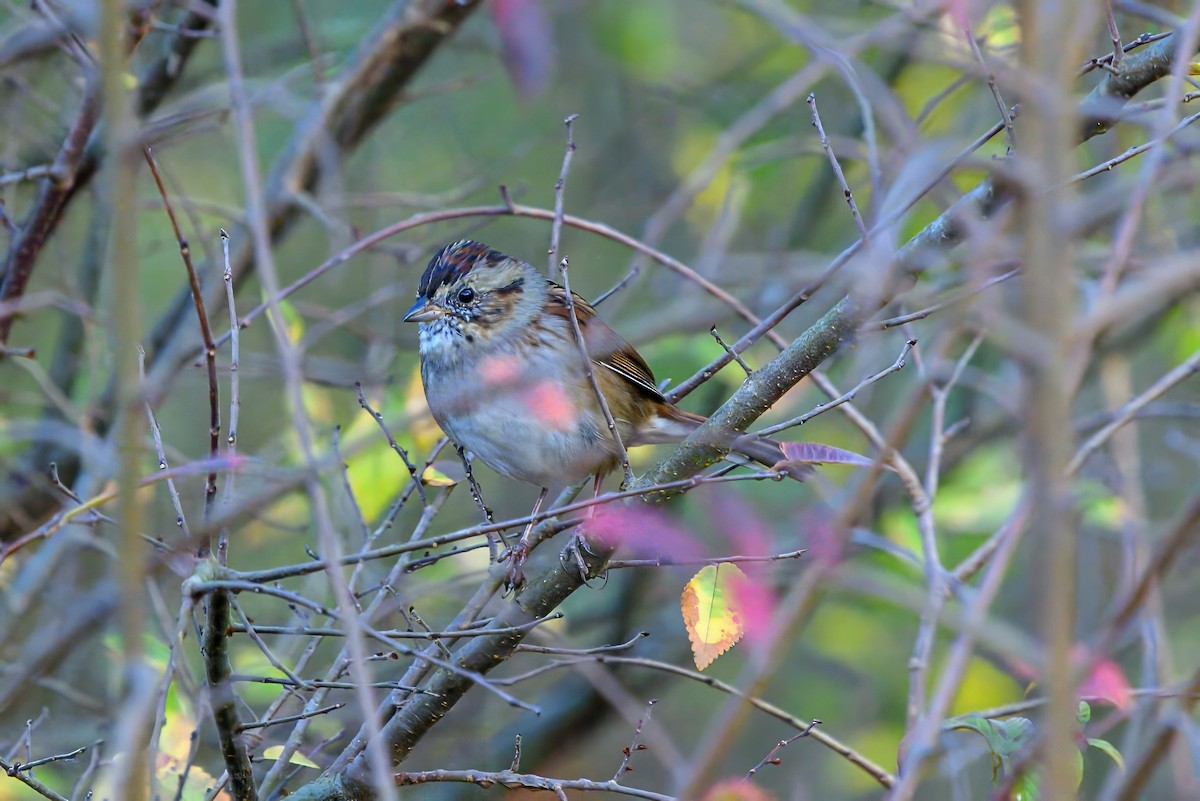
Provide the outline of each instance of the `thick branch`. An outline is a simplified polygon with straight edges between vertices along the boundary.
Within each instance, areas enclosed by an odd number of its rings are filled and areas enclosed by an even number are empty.
[[[101,105],[101,87],[99,81],[93,79],[85,90],[80,109],[57,155],[49,178],[44,180],[32,212],[13,244],[0,288],[0,303],[9,302],[22,296],[42,248],[57,226],[74,187],[88,140],[97,126]],[[7,343],[9,333],[18,313],[0,313],[0,345]]]
[[[227,633],[230,622],[230,596],[228,590],[215,590],[208,595],[206,621],[203,633],[202,650],[210,702],[233,795],[239,801],[252,801],[257,798],[249,756],[240,735],[241,723],[237,709],[237,699],[233,690],[228,648],[229,638]]]
[[[1108,131],[1118,120],[1122,108],[1132,97],[1152,83],[1170,74],[1180,39],[1179,34],[1174,34],[1127,56],[1122,60],[1118,73],[1103,72],[1104,78],[1083,101],[1079,110],[1080,125],[1079,132],[1080,139],[1084,141]]]

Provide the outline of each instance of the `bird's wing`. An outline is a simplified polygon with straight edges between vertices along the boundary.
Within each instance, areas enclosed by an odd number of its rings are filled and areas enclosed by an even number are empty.
[[[594,364],[613,372],[636,386],[649,396],[657,400],[663,400],[662,393],[658,390],[653,373],[637,350],[598,317],[594,308],[578,295],[572,292],[575,313],[586,344],[588,354]],[[557,284],[552,284],[547,312],[570,320],[566,290]]]

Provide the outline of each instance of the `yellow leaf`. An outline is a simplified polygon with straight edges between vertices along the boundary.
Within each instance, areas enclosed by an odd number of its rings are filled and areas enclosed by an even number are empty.
[[[278,304],[284,333],[291,342],[296,343],[302,338],[305,332],[305,322],[303,317],[295,307],[288,300],[280,300]],[[276,318],[268,313],[268,319],[272,327],[276,325]],[[263,302],[267,302],[267,296],[264,290],[262,294]]]
[[[706,565],[687,584],[682,594],[681,608],[697,668],[702,670],[739,641],[744,633],[744,626],[735,596],[736,583],[746,580],[745,574],[733,564]]]
[[[421,476],[421,482],[427,486],[440,487],[452,486],[460,482],[458,479],[452,477],[438,468],[436,462],[425,469]]]
[[[319,769],[319,766],[297,751],[290,756],[289,763]],[[269,760],[277,760],[282,754],[284,747],[280,745],[267,747],[262,753],[262,758]]]

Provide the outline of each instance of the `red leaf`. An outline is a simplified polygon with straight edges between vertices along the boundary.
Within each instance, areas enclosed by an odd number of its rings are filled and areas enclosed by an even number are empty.
[[[537,0],[490,0],[489,9],[500,36],[502,51],[502,60],[510,78],[523,100],[530,100],[544,90],[549,80],[554,58],[551,28]]]

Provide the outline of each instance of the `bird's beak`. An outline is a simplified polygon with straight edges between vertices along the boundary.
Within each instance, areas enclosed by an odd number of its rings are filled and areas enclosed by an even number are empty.
[[[428,299],[424,297],[420,297],[408,310],[403,319],[404,322],[415,322],[420,323],[432,321],[442,316],[444,312],[430,303]]]

